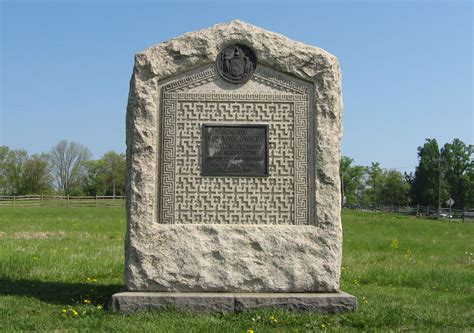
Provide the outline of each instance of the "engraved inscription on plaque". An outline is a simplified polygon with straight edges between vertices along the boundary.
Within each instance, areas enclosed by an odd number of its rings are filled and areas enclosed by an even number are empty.
[[[255,70],[257,63],[257,59],[255,53],[247,46],[240,44],[235,44],[226,47],[218,54],[216,61],[216,65],[219,73],[226,81],[237,84],[246,82],[251,77]]]
[[[268,125],[262,124],[204,124],[202,127],[202,176],[268,176]]]

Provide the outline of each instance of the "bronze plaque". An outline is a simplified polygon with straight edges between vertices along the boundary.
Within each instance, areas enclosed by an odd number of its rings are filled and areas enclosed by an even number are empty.
[[[202,129],[202,176],[236,176],[249,177],[268,176],[268,125],[262,124],[203,124]]]
[[[255,54],[252,49],[242,44],[233,44],[222,49],[217,57],[216,62],[217,70],[223,79],[231,83],[240,84],[244,83],[250,79],[256,69],[257,63],[257,59]]]

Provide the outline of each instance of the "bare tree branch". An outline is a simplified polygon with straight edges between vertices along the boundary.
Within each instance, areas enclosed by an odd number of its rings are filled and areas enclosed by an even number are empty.
[[[70,143],[66,140],[61,140],[50,150],[50,159],[52,168],[52,172],[55,178],[58,189],[65,194],[69,194],[70,191],[74,183],[78,181],[84,162],[91,158],[91,152],[86,146],[72,141]]]

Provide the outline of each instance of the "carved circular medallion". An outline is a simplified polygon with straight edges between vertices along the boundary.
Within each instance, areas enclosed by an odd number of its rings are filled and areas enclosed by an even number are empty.
[[[247,46],[240,44],[234,44],[228,46],[221,50],[217,57],[216,62],[217,69],[222,78],[229,82],[237,84],[244,83],[252,76],[257,65],[257,59],[255,53]]]

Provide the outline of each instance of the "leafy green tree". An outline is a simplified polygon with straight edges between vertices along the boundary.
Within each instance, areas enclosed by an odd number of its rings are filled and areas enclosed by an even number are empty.
[[[367,167],[366,172],[367,176],[365,184],[366,189],[365,193],[365,197],[364,201],[366,205],[380,204],[379,199],[378,201],[379,196],[378,192],[380,191],[381,184],[383,176],[383,171],[381,167],[379,162],[372,162],[370,167]]]
[[[380,178],[377,190],[377,203],[385,205],[394,205],[401,206],[409,204],[410,184],[406,180],[403,174],[396,170],[392,169],[393,170],[384,170]]]
[[[87,195],[97,195],[101,196],[106,195],[107,189],[107,183],[105,169],[105,164],[104,160],[100,159],[98,160],[90,160],[85,162],[85,175],[83,185],[84,190]]]
[[[435,207],[438,205],[438,191],[440,183],[439,180],[440,179],[439,175],[442,170],[440,170],[440,166],[442,167],[440,151],[436,139],[426,139],[425,145],[418,147],[418,152],[419,164],[416,168],[411,185],[411,199],[414,204],[429,205]],[[444,181],[444,177],[441,177],[441,200],[444,201],[447,197],[446,182]]]
[[[52,189],[51,178],[49,171],[47,155],[44,154],[28,156],[27,151],[22,149],[10,149],[5,145],[0,148],[0,194],[5,195],[15,195],[36,194],[51,193]]]
[[[8,156],[10,149],[6,146],[0,146],[0,195],[8,195],[9,193],[9,186],[7,170],[7,164]]]
[[[125,154],[118,154],[113,151],[109,151],[103,155],[102,159],[104,162],[106,175],[108,176],[106,178],[108,194],[113,196],[125,194]]]
[[[341,176],[342,182],[342,189],[345,203],[349,205],[358,204],[362,204],[363,193],[365,188],[364,187],[363,179],[365,171],[365,167],[361,166],[355,166],[351,164],[355,161],[353,159],[346,156],[343,156],[341,160],[340,169]]]
[[[22,182],[23,174],[25,169],[25,165],[28,159],[28,154],[25,150],[19,149],[10,149],[6,146],[2,146],[0,150],[0,190],[3,195],[15,195],[22,194]]]
[[[50,172],[49,157],[47,154],[36,154],[29,157],[25,164],[22,178],[21,183],[21,188],[20,192],[23,194],[52,194],[54,191],[52,183],[52,176]]]
[[[441,154],[443,161],[443,175],[446,182],[449,195],[455,202],[454,207],[462,209],[470,206],[469,202],[473,202],[471,196],[474,179],[472,176],[472,170],[473,166],[471,162],[471,157],[474,152],[474,146],[465,144],[464,142],[459,139],[454,139],[452,143],[446,143],[441,150]]]
[[[118,154],[113,151],[109,151],[102,156],[100,160],[93,160],[87,161],[85,165],[86,175],[84,182],[84,190],[89,195],[125,195],[125,154]]]
[[[472,159],[471,161],[471,165],[467,172],[465,176],[467,179],[466,184],[467,182],[467,187],[465,203],[464,205],[465,209],[469,209],[474,207],[474,162]]]

